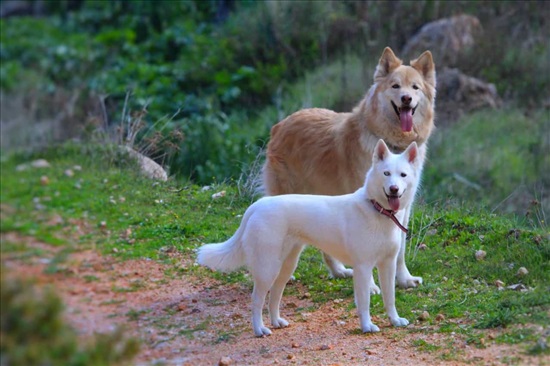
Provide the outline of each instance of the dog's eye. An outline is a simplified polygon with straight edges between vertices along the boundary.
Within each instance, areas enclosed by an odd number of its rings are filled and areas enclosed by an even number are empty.
[[[401,177],[405,177],[408,175],[405,173],[401,173]]]
[[[414,90],[418,90],[420,88],[415,84],[414,83],[413,88]]]
[[[391,86],[393,87],[391,88],[398,89],[400,88],[399,84],[395,84]]]
[[[388,171],[384,171],[384,175],[386,176],[390,176],[390,172]]]

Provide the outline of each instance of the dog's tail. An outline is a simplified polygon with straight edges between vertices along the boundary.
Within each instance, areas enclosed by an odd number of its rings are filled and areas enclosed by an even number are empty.
[[[246,263],[244,252],[242,249],[242,236],[245,230],[250,216],[253,210],[253,206],[246,211],[240,226],[232,237],[223,243],[219,243],[205,244],[198,249],[197,262],[201,265],[206,266],[214,270],[225,272],[231,272],[245,265]]]

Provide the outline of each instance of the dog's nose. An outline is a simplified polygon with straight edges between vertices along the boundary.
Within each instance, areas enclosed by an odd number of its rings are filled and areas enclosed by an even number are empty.
[[[399,190],[399,187],[395,185],[393,185],[389,187],[390,193],[393,194],[397,194]]]
[[[405,105],[410,105],[411,101],[412,101],[412,97],[409,95],[403,95],[401,98],[402,103]]]

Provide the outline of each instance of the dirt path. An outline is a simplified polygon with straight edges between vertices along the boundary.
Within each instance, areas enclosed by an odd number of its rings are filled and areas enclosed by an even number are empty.
[[[84,338],[96,332],[110,332],[120,325],[124,326],[129,334],[142,340],[141,351],[136,360],[137,365],[148,365],[163,361],[167,365],[215,365],[227,363],[233,365],[267,365],[278,364],[303,365],[463,365],[545,364],[548,360],[525,356],[520,348],[496,344],[494,340],[495,333],[484,340],[486,348],[470,347],[461,336],[455,334],[435,333],[436,326],[426,326],[416,320],[407,330],[391,328],[386,318],[374,319],[381,327],[381,333],[365,335],[359,332],[357,317],[349,299],[316,305],[303,296],[284,296],[282,313],[291,323],[289,328],[274,331],[272,337],[254,338],[249,319],[249,289],[242,285],[221,285],[213,280],[186,275],[168,278],[165,274],[166,267],[153,261],[141,260],[119,261],[90,250],[70,254],[53,275],[44,274],[45,267],[57,250],[53,247],[11,234],[5,234],[1,239],[24,241],[27,246],[40,249],[43,254],[39,257],[23,260],[12,254],[3,255],[2,260],[9,275],[34,277],[39,284],[54,284],[66,305],[66,317]],[[421,344],[441,346],[436,350],[421,350]],[[182,261],[183,266],[194,265],[188,261]],[[298,288],[299,293],[305,293],[304,289]]]

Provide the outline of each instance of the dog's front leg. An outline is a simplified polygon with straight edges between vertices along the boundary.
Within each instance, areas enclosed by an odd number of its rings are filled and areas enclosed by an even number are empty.
[[[396,266],[396,262],[394,258],[389,258],[384,260],[378,265],[379,279],[382,289],[382,296],[385,309],[392,325],[397,326],[405,326],[409,324],[407,319],[399,317],[395,305],[395,284]]]
[[[362,330],[364,333],[369,332],[379,332],[379,327],[372,323],[370,313],[370,285],[372,281],[372,267],[365,265],[354,266],[354,287],[355,301],[359,316]]]
[[[402,288],[407,288],[416,287],[421,284],[423,280],[422,277],[412,276],[409,271],[407,267],[405,262],[406,240],[406,234],[401,232],[401,243],[397,258],[397,264],[396,276],[397,284]],[[403,224],[407,226],[409,222],[412,205],[406,208],[405,214],[403,220]]]

